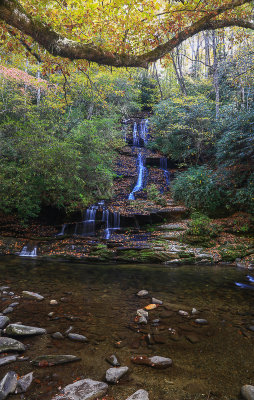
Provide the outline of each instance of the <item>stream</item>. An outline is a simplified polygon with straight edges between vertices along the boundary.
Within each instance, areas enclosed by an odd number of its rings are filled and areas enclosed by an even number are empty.
[[[48,334],[19,339],[27,346],[24,356],[30,358],[25,361],[19,361],[0,367],[0,380],[8,371],[13,370],[22,376],[34,370],[34,380],[28,392],[24,395],[15,395],[14,399],[49,400],[64,386],[78,379],[90,378],[101,381],[105,379],[105,372],[110,366],[104,359],[115,353],[123,366],[129,366],[129,372],[120,380],[119,384],[110,386],[107,399],[124,400],[138,389],[148,390],[150,400],[211,399],[237,399],[241,386],[248,383],[253,384],[254,376],[253,360],[254,356],[253,344],[254,334],[251,328],[254,324],[254,313],[253,309],[254,291],[237,287],[234,282],[247,282],[246,272],[229,267],[204,267],[185,266],[178,268],[148,265],[99,265],[9,257],[0,257],[0,285],[8,285],[12,294],[6,293],[1,296],[1,311],[14,301],[20,302],[8,316],[12,323],[20,321],[24,324],[45,328]],[[45,354],[69,354],[79,356],[81,361],[58,366],[40,368],[31,365],[30,360]],[[151,298],[140,298],[135,294],[142,289],[148,290],[151,295],[164,302],[149,313],[148,325],[137,326],[135,322],[136,310],[142,308],[151,302]],[[169,357],[174,361],[171,368],[160,370],[142,365],[135,365],[129,360],[136,355],[158,356]],[[66,337],[60,340],[51,338],[51,334],[57,332],[63,333],[72,325],[72,332],[88,337],[88,343],[71,341]],[[26,299],[21,296],[23,289],[39,293],[46,298],[39,302],[33,299]],[[207,320],[208,324],[202,325],[194,322],[196,318]],[[199,314],[191,315],[192,308],[198,310]],[[52,299],[58,301],[57,305],[49,304]],[[180,315],[179,310],[186,311],[188,315]],[[16,295],[22,297],[17,300],[12,300]]]

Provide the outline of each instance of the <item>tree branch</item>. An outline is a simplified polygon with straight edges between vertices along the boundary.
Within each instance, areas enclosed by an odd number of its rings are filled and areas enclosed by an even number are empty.
[[[139,55],[126,54],[107,51],[100,47],[95,45],[71,40],[54,31],[50,26],[29,15],[17,0],[0,0],[0,18],[8,24],[18,29],[23,33],[33,38],[36,42],[47,50],[51,55],[72,59],[83,59],[103,65],[107,65],[117,67],[139,67],[148,68],[149,63],[154,62],[163,57],[187,39],[204,30],[213,30],[225,27],[234,26],[238,26],[254,30],[254,23],[246,20],[236,18],[216,20],[215,18],[228,11],[252,2],[252,0],[234,0],[221,6],[214,10],[207,12],[207,15],[201,18],[196,22],[179,32],[172,38],[163,44],[159,45],[154,49],[146,53]]]

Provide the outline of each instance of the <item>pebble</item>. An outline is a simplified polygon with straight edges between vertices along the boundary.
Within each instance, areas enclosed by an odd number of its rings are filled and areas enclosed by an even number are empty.
[[[11,362],[15,362],[17,358],[15,355],[11,355],[13,356],[8,356],[0,358],[0,366],[1,366],[11,363]]]
[[[204,319],[195,319],[195,323],[202,325],[204,325],[208,324],[208,321]]]
[[[241,393],[242,397],[246,400],[254,400],[254,386],[250,385],[243,385],[241,389]]]
[[[149,292],[146,290],[142,290],[138,292],[137,295],[139,297],[143,297],[148,296]]]
[[[180,310],[178,311],[179,315],[184,316],[189,316],[189,313],[188,312],[183,310]]]
[[[13,312],[14,309],[11,307],[7,307],[7,308],[3,310],[3,314],[5,315],[9,313]]]
[[[50,299],[50,305],[58,305],[58,304],[57,300],[52,299],[51,301]]]
[[[20,304],[19,302],[16,302],[12,303],[8,306],[13,308]]]
[[[142,389],[141,389],[137,391],[132,395],[125,400],[149,400],[148,393],[148,392]]]
[[[142,309],[138,309],[136,313],[138,316],[145,316],[143,317],[147,318],[149,314],[148,313],[146,310]]]
[[[56,332],[51,335],[53,337],[51,338],[58,339],[64,339],[64,337],[60,332]]]
[[[116,384],[120,379],[122,377],[128,372],[129,368],[126,366],[122,367],[109,368],[106,372],[106,381],[110,383]]]
[[[156,304],[162,305],[163,303],[164,302],[155,298],[152,298],[151,303]]]
[[[52,317],[54,314],[54,312],[50,312],[48,315],[48,317]]]
[[[192,308],[192,315],[198,314],[199,312],[196,308]]]
[[[87,337],[86,337],[82,335],[73,333],[69,333],[67,336],[70,340],[82,342],[88,342],[88,341]]]
[[[10,287],[8,286],[0,286],[0,291],[2,291],[2,292],[10,289]]]
[[[32,364],[41,367],[52,366],[81,360],[79,359],[81,358],[73,355],[42,355],[31,361]]]

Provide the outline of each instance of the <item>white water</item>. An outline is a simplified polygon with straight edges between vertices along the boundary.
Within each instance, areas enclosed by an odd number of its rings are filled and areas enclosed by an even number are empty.
[[[105,222],[106,227],[105,230],[105,239],[110,239],[112,231],[120,229],[120,216],[119,212],[114,212],[112,215],[108,209],[104,209],[103,212],[102,221]],[[114,220],[112,224],[110,220]]]
[[[168,158],[164,157],[160,159],[160,169],[162,169],[164,173],[164,176],[166,181],[166,185],[169,186],[170,184],[170,173],[167,168],[167,159]]]
[[[138,177],[137,182],[134,188],[130,194],[128,198],[130,200],[135,200],[135,196],[134,193],[142,189],[143,187],[146,168],[144,165],[144,160],[141,151],[140,151],[138,155],[137,161],[138,167]]]
[[[86,210],[85,220],[84,218],[83,223],[83,236],[87,236],[94,235],[95,233],[95,221],[97,209],[98,207],[94,205],[90,207]]]
[[[133,129],[133,146],[134,146],[138,147],[139,145],[139,140],[138,129],[137,124],[138,123],[134,122]]]
[[[64,235],[65,229],[67,225],[68,224],[63,224],[61,232],[58,234],[56,235],[59,236]]]
[[[148,137],[147,138],[148,134],[148,119],[144,120],[142,120],[140,124],[140,136],[143,140],[145,145],[147,143]]]
[[[19,256],[24,257],[37,257],[37,248],[36,246],[32,249],[34,250],[28,251],[27,246],[24,246],[21,251],[19,255]]]

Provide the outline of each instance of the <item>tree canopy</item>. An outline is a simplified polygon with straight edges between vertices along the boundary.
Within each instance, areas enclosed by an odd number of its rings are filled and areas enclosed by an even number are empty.
[[[254,30],[254,24],[251,19],[252,9],[251,0],[209,0],[205,1],[195,0],[186,1],[136,0],[58,0],[54,1],[44,0],[30,0],[26,1],[8,0],[0,0],[1,40],[2,45],[13,48],[13,43],[21,44],[39,60],[49,60],[51,55],[72,60],[84,60],[104,65],[119,67],[142,67],[147,68],[148,64],[164,57],[171,51],[187,39],[202,31],[235,26]],[[48,50],[45,55],[42,49]]]

